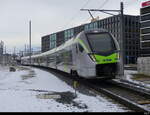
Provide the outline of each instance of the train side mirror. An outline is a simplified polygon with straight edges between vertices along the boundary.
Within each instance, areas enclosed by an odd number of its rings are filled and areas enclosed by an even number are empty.
[[[121,50],[116,50],[113,52],[117,53],[121,52]]]

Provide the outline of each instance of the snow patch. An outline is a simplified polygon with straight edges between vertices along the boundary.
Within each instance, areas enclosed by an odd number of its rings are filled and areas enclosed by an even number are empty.
[[[125,70],[125,79],[130,82],[132,82],[136,84],[138,84],[147,88],[150,88],[150,84],[146,84],[146,83],[135,80],[131,79],[133,78],[133,74],[138,74],[138,72],[136,71],[129,70]],[[139,85],[139,87],[140,87],[140,86]]]
[[[74,89],[63,81],[62,81],[52,74],[48,72],[33,68],[27,67],[19,67],[22,69],[17,69],[17,71],[15,72],[9,72],[8,68],[2,67],[0,67],[0,73],[1,71],[0,78],[0,112],[88,112],[127,112],[127,110],[125,110],[118,105],[111,102],[105,98],[104,97],[96,96],[88,96],[81,93],[80,94],[77,90],[77,98],[73,98],[74,90]],[[47,94],[49,93],[54,93],[61,95],[61,99],[65,98],[65,97],[62,96],[66,96],[66,102],[63,101],[58,99],[41,99],[37,98],[37,95]],[[27,79],[23,79],[22,76],[29,76]],[[32,75],[34,72],[34,77],[30,76],[31,72],[32,70]],[[68,92],[70,93],[65,93]]]

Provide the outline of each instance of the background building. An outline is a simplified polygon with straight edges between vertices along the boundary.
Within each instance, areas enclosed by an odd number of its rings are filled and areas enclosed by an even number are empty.
[[[0,65],[11,65],[12,63],[12,56],[11,55],[6,53],[6,46],[5,48],[5,52],[4,49],[4,42],[2,40],[0,43]]]
[[[109,17],[101,20],[99,20],[86,24],[82,25],[72,28],[62,31],[48,35],[42,37],[42,47],[41,51],[44,52],[52,49],[59,46],[69,39],[76,35],[80,32],[84,30],[86,30],[98,28],[102,28],[106,29],[114,35],[114,38],[115,36],[120,43],[120,16],[118,15],[116,16]],[[140,54],[140,17],[138,16],[124,15],[124,23],[125,29],[124,34],[125,38],[124,42],[125,54],[125,63],[127,64],[132,63],[136,63],[138,58]]]
[[[2,40],[0,43],[0,56],[4,55],[3,54],[4,46],[4,42]]]
[[[141,15],[141,21],[140,19],[141,25],[140,31],[141,35],[140,34],[141,38],[140,36],[140,42],[141,46],[140,44],[141,48],[141,56],[144,57],[150,56],[150,1],[148,1],[143,3],[142,2]]]
[[[4,61],[3,54],[4,46],[4,42],[2,40],[0,43],[0,64],[3,64],[3,59]]]

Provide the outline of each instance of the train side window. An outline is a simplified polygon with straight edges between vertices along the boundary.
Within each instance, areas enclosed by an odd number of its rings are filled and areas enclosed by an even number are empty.
[[[82,52],[84,51],[83,47],[79,44],[78,43],[79,49],[79,51]]]

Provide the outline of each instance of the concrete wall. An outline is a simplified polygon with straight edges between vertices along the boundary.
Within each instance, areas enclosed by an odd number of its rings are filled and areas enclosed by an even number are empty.
[[[150,77],[150,57],[140,57],[139,59],[138,57],[138,61],[137,64],[138,62],[137,69],[140,74],[142,74],[149,75]]]

